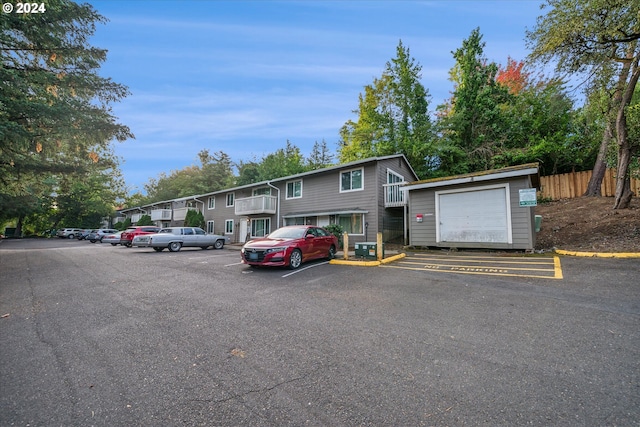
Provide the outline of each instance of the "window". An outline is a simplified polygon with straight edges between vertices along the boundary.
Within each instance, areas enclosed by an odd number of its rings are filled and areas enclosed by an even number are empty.
[[[252,237],[263,237],[270,233],[270,218],[262,218],[258,219],[253,219],[251,222],[251,233]]]
[[[358,169],[354,170],[348,171],[341,173],[340,184],[340,192],[357,191],[363,189],[363,169]]]
[[[199,228],[195,228],[193,229],[196,235],[203,235],[205,234],[204,230],[203,230]]]
[[[234,204],[235,193],[228,193],[226,196],[226,205],[227,207],[231,207],[235,205]]]
[[[286,199],[301,198],[302,196],[302,180],[299,180],[295,181],[291,181],[287,183],[286,188]]]
[[[230,219],[225,221],[225,234],[233,234],[234,228],[234,220]]]
[[[212,219],[211,221],[207,221],[207,223],[206,232],[209,234],[214,234],[214,222]]]
[[[215,196],[212,196],[208,198],[208,209],[215,209]]]
[[[349,234],[364,234],[363,229],[363,214],[344,214],[336,216],[336,221],[343,229],[343,231]]]

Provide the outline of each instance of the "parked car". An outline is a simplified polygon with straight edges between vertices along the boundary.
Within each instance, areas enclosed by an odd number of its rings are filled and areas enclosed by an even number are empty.
[[[330,259],[334,257],[339,245],[337,237],[321,227],[301,225],[281,227],[265,237],[251,240],[244,245],[241,250],[242,262],[252,266],[287,266],[292,269],[298,268],[302,263],[310,260],[323,258]]]
[[[119,230],[111,229],[99,229],[91,232],[86,238],[87,241],[88,239],[91,243],[102,242],[103,237],[108,234],[113,234],[117,232]]]
[[[85,240],[89,234],[96,231],[96,229],[81,229],[80,232],[76,233],[76,238],[79,240]]]
[[[135,236],[131,245],[138,247],[152,247],[155,251],[159,252],[167,248],[172,252],[177,252],[183,247],[198,247],[205,249],[211,246],[216,249],[222,249],[225,243],[230,243],[229,237],[215,234],[207,234],[203,229],[196,227],[170,227],[160,230],[158,233]]]
[[[120,244],[128,247],[132,247],[132,242],[135,236],[148,234],[157,233],[162,229],[156,226],[133,226],[127,228],[121,235],[121,240]]]
[[[109,243],[114,246],[119,245],[121,242],[121,235],[124,231],[116,231],[118,232],[111,234],[104,235],[101,241],[103,243]]]
[[[76,238],[77,234],[81,232],[83,230],[76,228],[64,228],[59,230],[58,229],[57,236],[60,238],[67,238],[71,239]]]

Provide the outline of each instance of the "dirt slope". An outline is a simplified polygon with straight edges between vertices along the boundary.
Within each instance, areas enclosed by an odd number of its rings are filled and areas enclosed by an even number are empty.
[[[543,215],[541,231],[537,233],[536,242],[536,250],[548,250],[553,248],[576,251],[599,252],[640,252],[640,200],[636,198],[632,199],[631,209],[613,210],[614,199],[609,197],[581,197],[572,199],[565,199],[548,203],[539,204],[535,210],[536,215]]]

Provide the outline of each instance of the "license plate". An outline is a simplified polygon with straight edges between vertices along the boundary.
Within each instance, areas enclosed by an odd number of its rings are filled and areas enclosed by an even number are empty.
[[[252,252],[250,252],[249,255],[249,259],[252,260],[257,260],[258,258],[258,253]]]

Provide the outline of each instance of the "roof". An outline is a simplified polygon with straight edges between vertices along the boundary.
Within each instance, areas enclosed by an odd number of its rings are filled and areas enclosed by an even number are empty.
[[[126,212],[138,209],[142,210],[146,207],[150,207],[175,201],[194,200],[205,203],[197,199],[201,197],[207,197],[213,195],[232,192],[238,190],[263,186],[267,186],[273,183],[287,181],[307,176],[331,172],[337,170],[346,169],[374,162],[390,159],[399,158],[403,159],[415,177],[418,177],[403,153],[385,156],[373,157],[336,165],[301,173],[253,183],[219,190],[202,194],[155,202],[141,206],[122,209],[121,212]]]
[[[402,187],[410,191],[420,189],[432,188],[477,182],[490,181],[500,179],[529,175],[533,177],[533,184],[536,188],[539,187],[539,163],[528,163],[499,169],[495,169],[464,174],[452,176],[429,179],[407,183]]]

